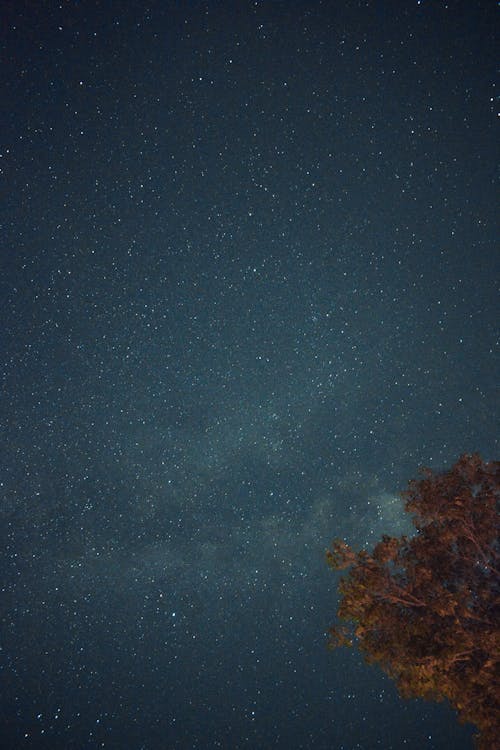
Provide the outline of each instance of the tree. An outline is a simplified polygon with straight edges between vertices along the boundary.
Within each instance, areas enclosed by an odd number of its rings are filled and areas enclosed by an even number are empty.
[[[337,617],[350,623],[329,628],[329,647],[357,645],[369,663],[376,663],[395,681],[401,696],[450,701],[462,723],[471,722],[478,728],[477,745],[480,750],[498,750],[500,746],[500,603],[499,540],[500,462],[484,463],[478,454],[462,456],[448,472],[437,474],[423,468],[421,478],[410,482],[408,490],[402,494],[406,511],[412,514],[417,533],[410,538],[384,536],[371,552],[354,550],[342,540],[336,540],[327,554],[328,563],[336,570],[350,569],[339,582],[340,602]]]

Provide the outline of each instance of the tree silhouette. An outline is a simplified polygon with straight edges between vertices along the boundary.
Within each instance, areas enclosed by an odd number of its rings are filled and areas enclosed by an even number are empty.
[[[358,645],[369,663],[376,663],[395,681],[401,696],[440,700],[447,699],[456,710],[460,721],[474,723],[478,729],[477,746],[482,750],[498,750],[500,746],[500,657],[499,538],[500,462],[484,463],[478,454],[462,456],[448,472],[438,474],[424,468],[420,479],[411,481],[403,497],[406,511],[412,514],[417,531],[411,538],[383,536],[372,552],[356,552],[342,540],[336,540],[327,554],[328,563],[336,570],[350,569],[339,585],[341,598],[337,616],[351,624],[330,627],[329,647]]]

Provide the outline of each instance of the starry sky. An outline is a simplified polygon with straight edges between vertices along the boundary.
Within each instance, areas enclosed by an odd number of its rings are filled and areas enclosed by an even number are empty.
[[[464,750],[471,747],[472,727],[460,727],[448,706],[399,699],[393,683],[353,651],[327,652],[325,632],[335,619],[338,577],[325,565],[324,552],[335,536],[361,547],[410,528],[399,495],[421,465],[445,470],[464,452],[479,451],[485,460],[496,458],[497,327],[496,178],[495,2],[426,0],[129,2],[87,0],[38,3],[14,0],[5,4],[1,41],[3,110],[0,127],[3,192],[0,273],[2,316],[0,352],[2,451],[0,457],[0,728],[6,750],[280,748],[327,750]]]

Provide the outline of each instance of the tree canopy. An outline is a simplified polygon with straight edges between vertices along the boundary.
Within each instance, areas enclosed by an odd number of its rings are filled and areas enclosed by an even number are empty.
[[[423,468],[421,478],[412,481],[403,496],[406,512],[412,514],[417,533],[410,537],[383,536],[371,553],[364,550],[356,552],[343,540],[336,540],[327,554],[328,563],[336,570],[349,570],[339,583],[340,601],[337,614],[339,619],[349,624],[329,628],[329,647],[357,645],[369,663],[376,663],[395,681],[401,696],[450,701],[461,722],[471,722],[478,728],[477,745],[481,750],[500,749],[500,680],[499,671],[500,653],[499,540],[500,462],[484,462],[478,454],[464,454],[450,470],[439,474]]]

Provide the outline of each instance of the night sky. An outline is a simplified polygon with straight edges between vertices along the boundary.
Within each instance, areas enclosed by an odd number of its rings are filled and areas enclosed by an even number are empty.
[[[461,453],[477,451],[488,461],[496,454],[497,227],[496,194],[495,2],[424,0],[322,2],[290,0],[179,2],[12,1],[3,7],[1,157],[3,184],[0,282],[2,319],[0,351],[2,452],[0,458],[0,735],[5,749],[165,749],[466,750],[474,729],[459,726],[449,706],[400,699],[392,682],[353,651],[328,652],[325,632],[335,619],[338,576],[325,565],[325,550],[336,536],[358,547],[409,528],[399,495],[421,465],[448,469]]]

